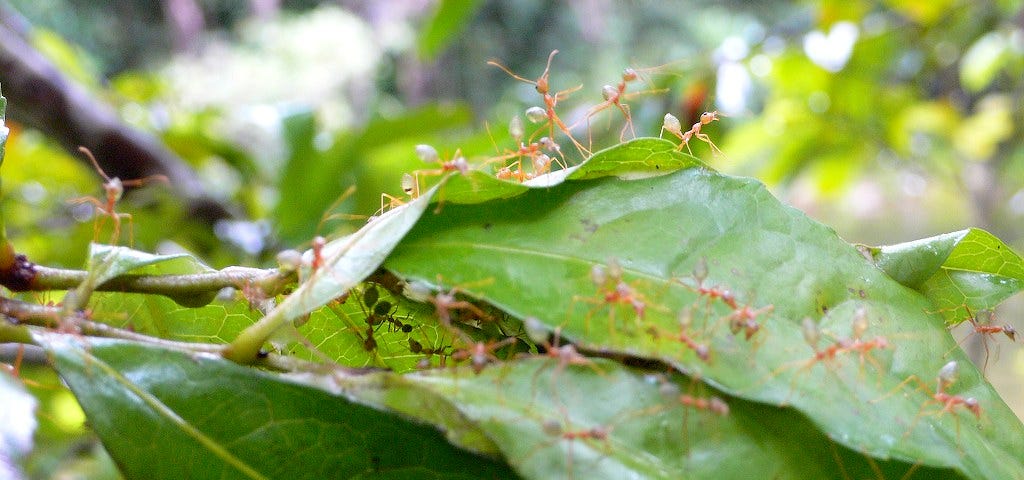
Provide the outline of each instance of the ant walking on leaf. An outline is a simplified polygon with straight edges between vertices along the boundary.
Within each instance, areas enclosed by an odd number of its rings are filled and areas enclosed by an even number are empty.
[[[103,187],[106,199],[102,201],[92,196],[87,196],[71,199],[69,203],[77,205],[88,203],[92,205],[101,216],[94,221],[94,242],[98,240],[99,234],[102,227],[102,217],[111,217],[113,224],[113,229],[110,243],[113,245],[117,244],[120,238],[121,220],[126,219],[129,226],[129,244],[133,244],[133,218],[131,214],[118,212],[114,209],[117,203],[123,197],[125,187],[139,187],[151,182],[157,181],[165,183],[170,183],[166,176],[157,174],[138,179],[125,180],[115,177],[109,177],[101,167],[89,149],[81,145],[78,150],[86,156],[103,179]]]
[[[854,314],[851,337],[838,339],[828,347],[820,348],[821,332],[816,322],[807,316],[803,319],[801,327],[805,341],[814,351],[814,355],[808,360],[799,362],[800,368],[792,375],[790,383],[790,396],[800,374],[811,370],[815,365],[820,363],[826,365],[832,372],[832,364],[839,356],[855,353],[859,356],[859,369],[863,372],[865,362],[871,364],[881,377],[883,370],[881,366],[870,353],[875,350],[888,349],[890,345],[887,339],[881,336],[866,340],[862,337],[868,328],[867,315],[865,308],[859,308]],[[776,374],[787,368],[792,365],[783,365],[776,370]],[[788,403],[788,399],[783,403]]]
[[[571,130],[557,114],[555,110],[558,102],[565,99],[572,93],[582,88],[582,85],[551,94],[549,83],[549,72],[552,60],[559,50],[553,50],[549,56],[545,69],[540,77],[534,81],[518,75],[496,60],[489,60],[487,64],[497,67],[515,79],[535,86],[537,92],[542,95],[545,107],[531,107],[526,112],[527,117],[531,122],[538,123],[544,120],[549,132],[548,138],[554,140],[554,133],[556,127],[568,137],[584,158],[589,157],[590,151],[573,137]]]
[[[692,150],[690,149],[689,142],[693,137],[708,143],[714,153],[724,154],[711,140],[707,134],[701,133],[702,127],[716,121],[721,119],[724,115],[717,111],[711,111],[702,113],[698,122],[694,123],[689,130],[682,132],[679,119],[670,113],[665,113],[661,134],[667,131],[682,140],[676,150],[681,150],[684,145],[692,156]]]
[[[970,325],[971,329],[970,333],[958,342],[957,347],[974,335],[979,334],[983,336],[982,343],[985,354],[982,371],[984,373],[987,369],[990,354],[989,345],[989,338],[999,334],[1004,334],[1011,342],[1015,342],[1016,332],[1015,328],[1009,324],[997,325],[991,324],[994,316],[990,310],[980,311],[978,315],[973,314],[967,305],[963,305],[967,312],[968,316],[966,320]],[[987,323],[980,323],[978,317],[982,314],[986,314],[989,320]],[[998,359],[998,343],[997,345],[997,361]],[[943,356],[948,356],[951,350]]]
[[[585,317],[585,329],[590,332],[591,317],[597,312],[606,307],[609,309],[608,320],[609,336],[615,337],[616,312],[619,306],[626,306],[631,309],[638,327],[643,320],[648,307],[648,303],[643,294],[637,291],[635,287],[624,280],[622,266],[614,259],[609,259],[606,266],[598,264],[593,265],[590,271],[590,278],[597,291],[597,297],[573,296],[573,306],[577,302],[582,302],[594,305],[587,313]]]
[[[960,433],[960,417],[956,411],[958,407],[971,413],[979,422],[982,418],[982,408],[978,400],[973,397],[966,397],[951,394],[947,390],[957,381],[959,370],[957,361],[950,361],[939,370],[936,380],[936,387],[934,391],[923,382],[915,375],[910,376],[895,387],[891,392],[880,398],[871,401],[870,403],[876,403],[890,396],[910,382],[916,382],[918,386],[915,391],[919,390],[925,392],[929,397],[921,407],[904,436],[908,438],[922,417],[930,415],[940,415],[948,413],[953,415],[956,427],[956,432],[958,444]],[[935,412],[925,413],[925,408],[932,403],[938,404],[942,407]]]
[[[632,120],[630,106],[623,100],[646,94],[666,93],[667,89],[650,89],[626,94],[628,84],[641,78],[641,71],[656,69],[660,67],[655,67],[651,69],[641,69],[627,68],[623,70],[620,81],[617,86],[603,85],[601,91],[604,101],[588,110],[583,120],[590,124],[590,119],[595,115],[606,109],[614,107],[619,109],[626,121],[620,132],[620,141],[624,141],[627,130],[636,139],[636,134]]]
[[[495,172],[495,177],[502,180],[514,180],[521,183],[547,173],[551,171],[552,158],[544,152],[546,150],[555,154],[560,153],[560,146],[548,137],[542,137],[538,141],[527,144],[522,141],[525,131],[520,117],[516,114],[509,123],[509,132],[518,147],[515,151],[506,150],[495,157],[488,159],[487,163],[501,162],[502,166]],[[529,158],[532,170],[528,172],[523,166],[523,158]],[[503,163],[513,158],[515,161],[507,165]],[[497,152],[497,144],[494,148]]]

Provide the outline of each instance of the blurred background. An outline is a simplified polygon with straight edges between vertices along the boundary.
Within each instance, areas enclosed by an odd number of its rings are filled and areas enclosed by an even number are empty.
[[[588,109],[602,102],[601,86],[619,84],[624,67],[637,68],[642,78],[626,87],[637,136],[658,135],[665,112],[676,114],[686,129],[704,110],[719,110],[725,118],[703,128],[723,153],[693,140],[693,153],[722,172],[758,177],[780,198],[837,230],[846,241],[876,245],[897,243],[972,227],[987,229],[1021,252],[1024,245],[1024,1],[917,0],[790,2],[453,1],[111,0],[0,0],[0,85],[9,101],[8,124],[12,130],[3,167],[3,214],[15,246],[38,263],[80,268],[93,235],[92,206],[69,204],[71,198],[102,195],[100,177],[73,145],[90,145],[110,177],[134,178],[171,169],[172,184],[132,191],[121,210],[134,214],[134,246],[156,252],[191,251],[215,266],[269,264],[280,248],[308,246],[313,235],[341,235],[360,223],[326,218],[330,214],[370,215],[379,209],[381,192],[399,196],[401,174],[424,166],[413,153],[414,144],[431,143],[447,159],[459,148],[473,162],[515,147],[508,130],[510,119],[542,101],[534,88],[485,63],[492,58],[528,79],[537,79],[556,48],[549,75],[553,91],[583,86],[559,102],[558,113],[594,150],[615,144],[622,134],[623,115],[612,107],[584,122]],[[23,462],[34,478],[116,478],[116,470],[83,425],[83,415],[51,372],[27,372],[41,405],[36,450]],[[990,339],[987,375],[1018,416],[1024,416],[1024,351],[1006,338]],[[1024,302],[1017,295],[996,312],[998,319],[1024,329]],[[987,358],[983,344],[974,338],[964,344],[980,364]],[[568,141],[562,141],[569,162],[580,161]],[[354,184],[357,193],[336,203],[341,193]]]

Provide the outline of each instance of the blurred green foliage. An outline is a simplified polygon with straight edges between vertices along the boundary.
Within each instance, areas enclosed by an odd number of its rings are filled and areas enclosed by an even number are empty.
[[[541,102],[534,89],[485,64],[492,57],[528,79],[539,75],[550,50],[560,49],[550,70],[553,90],[584,86],[559,104],[559,114],[573,124],[600,100],[600,85],[618,83],[622,68],[662,66],[644,73],[645,82],[629,91],[666,88],[668,92],[634,97],[629,102],[638,135],[655,135],[666,111],[691,124],[702,110],[723,109],[729,117],[704,129],[725,153],[715,157],[702,143],[693,141],[694,153],[718,169],[762,178],[780,196],[856,241],[887,244],[977,225],[1019,248],[1024,242],[1024,36],[1024,4],[1013,0],[970,2],[912,0],[789,2],[539,2],[531,0],[476,2],[441,1],[427,6],[379,7],[372,1],[342,9],[329,2],[285,2],[275,19],[253,19],[241,0],[198,1],[206,20],[205,51],[175,55],[170,49],[168,21],[156,1],[120,0],[110,4],[71,0],[7,1],[37,28],[31,38],[66,74],[116,106],[124,121],[155,133],[200,173],[210,191],[241,207],[252,222],[240,230],[182,226],[177,205],[157,188],[133,192],[122,209],[134,215],[136,247],[149,251],[194,250],[216,265],[269,263],[276,249],[306,244],[315,234],[340,234],[358,224],[323,220],[329,214],[371,215],[380,208],[381,191],[398,196],[401,173],[422,167],[412,146],[427,142],[449,159],[458,149],[474,160],[514,147],[506,127],[511,116]],[[90,211],[67,200],[102,193],[92,169],[35,133],[11,123],[3,171],[3,213],[10,238],[37,263],[81,267],[94,234]],[[594,147],[617,141],[622,119],[613,108],[592,120]],[[334,200],[352,184],[357,194],[327,212]],[[42,417],[59,415],[44,402]]]

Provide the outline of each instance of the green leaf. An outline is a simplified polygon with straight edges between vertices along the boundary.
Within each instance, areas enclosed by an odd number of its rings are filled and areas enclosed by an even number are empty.
[[[905,243],[868,249],[877,266],[894,279],[906,286],[920,291],[932,301],[937,312],[942,314],[947,324],[958,324],[967,319],[971,311],[976,312],[993,308],[1004,300],[1024,288],[1024,260],[1002,241],[984,230],[974,228]]]
[[[465,29],[474,13],[478,10],[480,4],[479,0],[442,0],[437,7],[434,15],[422,29],[418,41],[420,58],[430,60],[441,52]]]
[[[82,299],[89,297],[94,289],[111,279],[128,274],[153,275],[177,275],[214,272],[215,271],[189,254],[155,255],[126,247],[92,243],[87,263],[88,276],[78,288],[78,292]],[[210,302],[217,292],[211,292],[205,295],[174,298],[177,303],[187,306],[201,306]]]
[[[439,213],[425,215],[385,262],[385,267],[406,278],[453,286],[520,319],[534,317],[589,350],[661,361],[687,372],[730,395],[757,402],[794,407],[837,443],[879,459],[894,458],[940,468],[952,468],[973,478],[1004,478],[1023,470],[1024,427],[958,348],[926,297],[893,281],[832,230],[779,203],[757,181],[725,176],[702,169],[691,169],[667,175],[631,181],[611,178],[584,182],[567,182],[550,189],[528,191],[517,197],[478,205],[448,205]],[[961,376],[948,393],[977,399],[985,412],[978,420],[961,407],[942,414],[925,388],[934,392],[939,367],[952,359],[960,362]],[[854,317],[867,319],[862,343],[883,336],[890,348],[858,352],[838,350],[852,342]],[[596,285],[591,279],[594,266],[605,266],[607,278],[613,258],[622,266],[622,281]],[[756,331],[748,340],[742,330],[730,332],[730,319],[756,310]],[[818,325],[822,339],[816,350],[804,340],[801,324],[806,316]],[[698,287],[735,292],[735,307],[700,293]],[[706,362],[681,340],[681,332],[711,351]],[[616,297],[620,282],[640,305],[605,300]],[[704,260],[708,273],[701,283],[694,270]],[[815,353],[830,348],[835,358]]]
[[[110,279],[127,274],[162,275],[177,275],[214,272],[214,270],[188,254],[156,255],[132,249],[128,247],[91,243],[87,268],[97,287]]]
[[[1004,69],[1011,57],[1009,40],[1002,32],[994,31],[986,34],[973,43],[964,54],[960,62],[960,79],[963,85],[971,92],[979,92],[989,85],[998,73]]]
[[[36,339],[54,355],[56,369],[73,390],[94,429],[127,478],[163,479],[198,478],[509,478],[513,476],[502,464],[452,448],[439,431],[316,389],[212,357],[201,356],[121,341],[90,339],[86,342],[72,336],[43,332]]]
[[[290,322],[306,315],[348,292],[377,269],[395,246],[415,224],[426,209],[438,188],[434,187],[419,198],[376,217],[355,233],[326,243],[319,252],[311,250],[304,253],[304,263],[308,265],[321,264],[312,272],[305,272],[305,281],[261,320],[244,331],[234,340],[225,355],[238,362],[245,363],[253,361],[263,344]]]
[[[217,299],[197,307],[188,308],[180,302],[162,296],[116,292],[98,292],[93,294],[90,305],[93,319],[120,328],[124,328],[139,333],[181,342],[227,343],[259,319],[261,313],[252,309],[246,301]]]
[[[684,154],[670,141],[658,138],[640,138],[616,145],[596,153],[576,170],[569,175],[568,179],[579,180],[593,179],[609,176],[617,176],[627,178],[639,178],[670,173],[677,170],[695,167],[707,167],[704,163],[691,155]]]
[[[771,478],[811,479],[834,478],[837,471],[845,471],[848,478],[874,478],[872,463],[860,453],[838,446],[805,418],[793,411],[730,398],[679,375],[645,373],[605,359],[592,359],[587,365],[559,366],[557,359],[532,357],[489,367],[476,376],[468,368],[435,370],[406,376],[403,381],[444,398],[491,437],[509,463],[525,478],[669,478],[720,479]],[[413,395],[393,395],[387,398],[387,406],[413,415],[431,412]],[[888,478],[900,478],[915,465],[893,461],[874,464]],[[727,403],[728,413],[723,415],[691,405],[714,398]],[[926,478],[958,478],[954,471],[928,471]],[[587,432],[607,433],[607,438],[595,438]]]

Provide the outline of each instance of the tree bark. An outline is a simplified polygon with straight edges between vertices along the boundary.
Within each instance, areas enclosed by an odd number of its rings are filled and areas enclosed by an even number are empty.
[[[63,76],[50,61],[32,47],[21,34],[22,29],[8,21],[8,12],[0,12],[0,82],[8,102],[7,119],[39,130],[59,143],[76,157],[86,161],[77,150],[79,146],[85,146],[93,152],[101,166],[110,177],[133,179],[159,174],[167,176],[174,191],[186,204],[190,216],[212,224],[217,220],[232,217],[231,208],[206,194],[195,172],[154,137],[121,122],[111,107],[96,100],[83,88]]]

